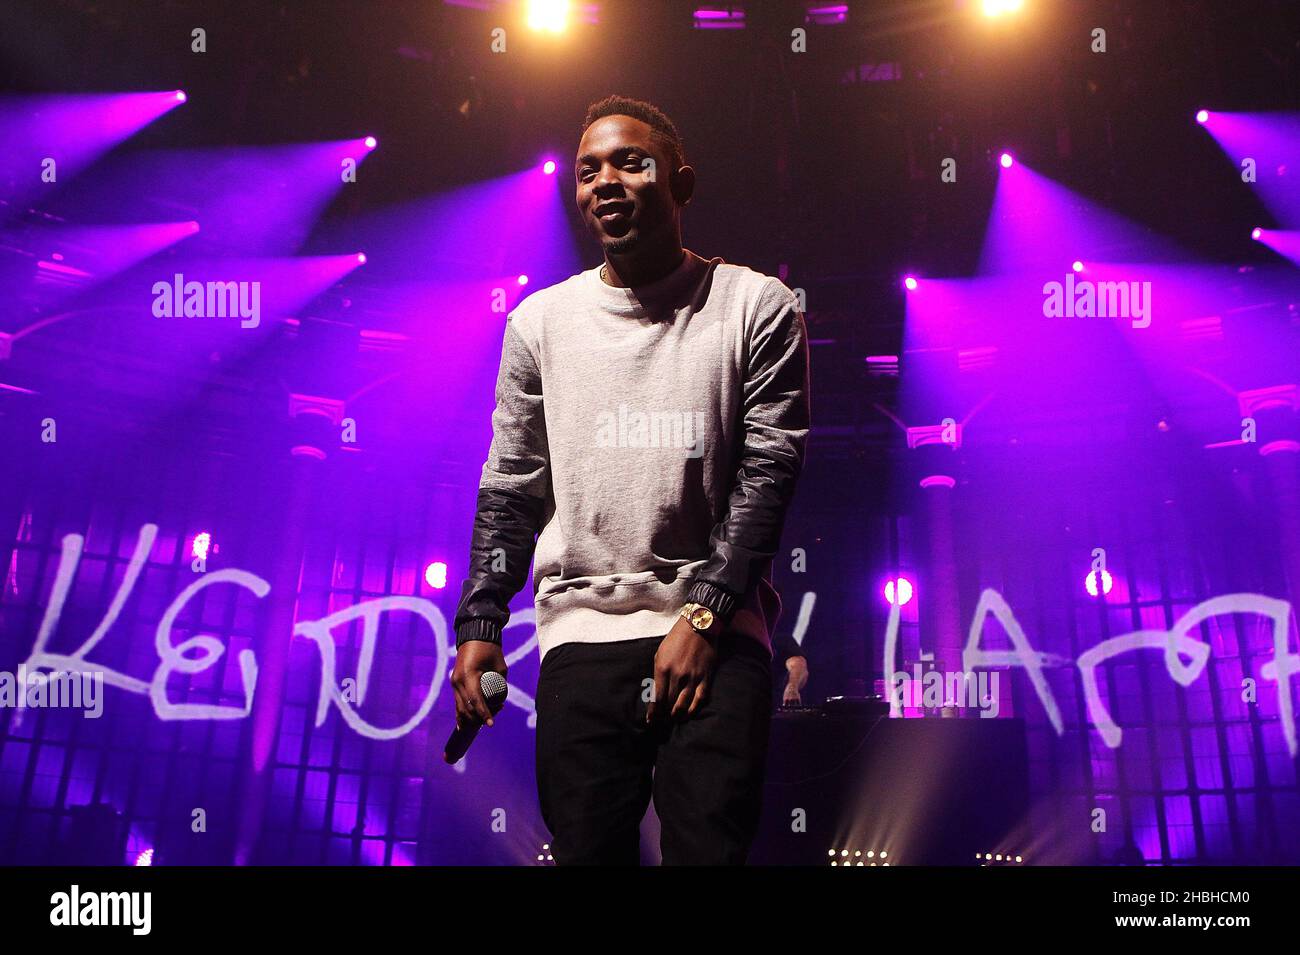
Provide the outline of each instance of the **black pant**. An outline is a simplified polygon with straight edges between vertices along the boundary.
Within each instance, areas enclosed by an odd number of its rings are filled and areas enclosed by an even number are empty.
[[[550,650],[542,661],[537,690],[536,769],[542,816],[553,837],[551,852],[557,864],[632,865],[639,864],[639,826],[652,794],[661,825],[661,849],[663,864],[743,864],[758,828],[772,708],[770,660],[765,649],[750,637],[726,633],[719,640],[719,659],[705,703],[691,716],[645,722],[656,651],[663,637],[600,643],[564,643]],[[660,704],[665,717],[672,704]]]

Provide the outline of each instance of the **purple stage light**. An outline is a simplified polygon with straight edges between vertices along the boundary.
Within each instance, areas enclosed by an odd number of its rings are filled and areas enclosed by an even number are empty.
[[[518,285],[523,286],[527,284],[529,280],[528,276],[525,274],[520,274],[517,279]]]
[[[893,606],[897,595],[898,606],[905,606],[910,602],[914,594],[913,584],[906,577],[900,577],[896,580],[892,579],[885,584],[884,594],[888,603]]]
[[[1002,152],[999,159],[1000,164],[1004,169],[1009,168],[1014,164],[1014,158],[1009,152]]]
[[[51,187],[30,171],[43,169],[47,160],[56,157],[57,183],[67,182],[111,149],[179,105],[180,92],[173,90],[143,93],[0,95],[0,139],[5,145],[0,155],[0,197],[17,201],[34,191],[46,191]]]
[[[211,547],[211,536],[210,532],[204,531],[196,535],[193,540],[191,546],[191,557],[206,560],[209,554]]]
[[[1268,230],[1258,228],[1252,233],[1252,237],[1275,252],[1300,266],[1300,231]]]
[[[372,136],[366,136],[363,141],[366,148],[372,150],[376,148],[378,143],[376,137]]]
[[[1208,110],[1202,109],[1195,114],[1195,118],[1198,123],[1204,124],[1208,121],[1209,115]]]
[[[360,265],[364,265],[367,261],[367,255],[363,252],[359,252],[356,256],[357,263]]]
[[[263,334],[252,331],[295,316],[307,303],[360,267],[365,252],[328,256],[298,256],[286,258],[248,258],[193,256],[175,256],[146,275],[145,292],[153,298],[144,300],[155,320],[151,334],[156,348],[172,346],[182,350],[173,360],[182,365],[186,354],[206,358],[203,341],[208,332],[227,338],[231,328],[241,329],[250,342]],[[105,302],[114,306],[134,304],[140,293],[133,282],[114,289]],[[197,303],[200,315],[219,318],[213,310],[222,304],[222,321],[195,323],[195,313],[186,314],[181,303]],[[156,340],[161,336],[167,339],[166,343]]]
[[[1080,260],[1075,260],[1072,264],[1072,270],[1077,273],[1083,272],[1084,268],[1084,263]]]
[[[142,264],[165,249],[183,242],[198,231],[198,222],[189,220],[176,222],[86,226],[74,225],[43,225],[33,230],[32,235],[38,248],[49,249],[48,259],[37,259],[35,272],[29,275],[28,294],[43,306],[53,306],[70,295],[111,280],[125,272]]]
[[[1251,234],[1251,238],[1257,241],[1261,239],[1263,232],[1261,228],[1257,227],[1252,230]]]
[[[915,291],[918,287],[918,281],[915,276],[909,274],[903,278],[903,286],[909,291]]]
[[[354,242],[363,247],[388,269],[406,276],[406,292],[419,295],[414,282],[453,284],[468,291],[468,284],[477,281],[516,285],[518,275],[571,274],[580,260],[571,236],[565,200],[555,189],[554,178],[540,174],[547,156],[543,154],[522,170],[501,179],[473,183],[447,194],[389,207],[338,228],[331,228],[318,237],[325,242]],[[483,265],[499,254],[511,263],[510,272]],[[468,256],[465,251],[467,239],[476,244],[485,243],[483,256]],[[466,225],[475,222],[492,222],[492,227]],[[518,249],[528,246],[530,253],[520,257]]]
[[[724,8],[716,7],[701,7],[694,10],[694,28],[699,29],[743,29],[745,25],[745,10],[729,7]]]
[[[1098,591],[1097,578],[1100,577],[1101,583],[1101,592],[1108,595],[1112,589],[1113,581],[1111,576],[1105,569],[1095,572],[1090,572],[1085,579],[1085,586],[1089,595],[1094,597],[1098,596]]]
[[[822,25],[833,25],[846,22],[848,13],[848,5],[843,3],[835,3],[833,4],[815,4],[808,7],[805,16],[806,22]]]
[[[232,254],[254,257],[271,257],[298,253],[312,231],[318,217],[372,153],[361,137],[345,140],[286,145],[185,148],[114,153],[96,168],[92,183],[49,210],[65,218],[121,220],[141,197],[147,197],[151,208],[180,208],[203,225],[202,237],[197,240],[201,253]],[[364,240],[352,237],[349,246],[366,244]]]
[[[1015,161],[1014,171],[998,178],[993,206],[987,223],[979,272],[985,275],[1032,275],[1027,287],[1042,288],[1043,283],[1054,276],[1058,282],[1069,272],[1063,265],[1078,260],[1086,263],[1090,273],[1102,258],[1097,251],[1126,246],[1142,250],[1153,258],[1172,252],[1169,243],[1102,206],[1034,171],[1030,166]]]
[[[175,93],[175,99],[179,102],[184,104],[187,100],[187,94],[182,90],[177,90]]]
[[[1213,112],[1213,122],[1205,124],[1205,129],[1216,141],[1238,175],[1250,171],[1254,177],[1251,191],[1256,192],[1278,225],[1284,228],[1300,228],[1300,194],[1289,171],[1300,163],[1300,113],[1292,112],[1264,113]]]
[[[447,563],[440,561],[432,561],[426,567],[424,577],[426,583],[431,587],[435,589],[441,589],[445,588],[447,581]]]
[[[543,173],[546,175],[552,175],[556,169],[556,163],[552,160],[547,160],[543,166]]]
[[[395,314],[409,315],[408,324],[392,331],[431,340],[423,358],[428,374],[386,386],[409,389],[416,406],[435,407],[456,420],[488,420],[492,411],[492,393],[473,386],[487,376],[486,365],[499,365],[501,341],[490,302],[503,288],[510,308],[547,275],[570,275],[583,268],[568,218],[568,205],[554,178],[543,175],[540,168],[549,157],[557,163],[557,177],[563,160],[540,149],[519,169],[503,177],[470,183],[445,193],[378,207],[360,217],[326,223],[313,239],[319,247],[365,248],[372,272],[366,288],[354,290],[360,308],[377,299]],[[468,439],[453,429],[439,429],[438,443],[449,452],[469,451]],[[417,317],[434,314],[443,317],[430,322]],[[528,276],[528,286],[518,285],[520,274]],[[473,322],[452,316],[474,317]]]
[[[135,866],[152,866],[153,862],[154,848],[147,848],[139,853],[134,863]]]

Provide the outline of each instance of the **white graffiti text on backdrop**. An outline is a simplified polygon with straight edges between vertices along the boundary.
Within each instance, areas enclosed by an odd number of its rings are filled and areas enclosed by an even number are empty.
[[[359,734],[377,740],[397,739],[413,730],[432,709],[446,677],[451,655],[445,618],[433,602],[412,596],[395,595],[354,605],[317,620],[299,621],[293,632],[315,642],[321,659],[321,683],[317,704],[315,725],[322,725],[332,702],[345,722]],[[201,633],[177,644],[171,641],[174,624],[190,600],[203,589],[224,583],[242,587],[260,599],[270,593],[270,584],[259,576],[236,568],[208,572],[184,588],[166,609],[155,630],[155,646],[159,662],[149,682],[90,662],[87,657],[113,627],[137,582],[157,534],[157,524],[142,525],[124,577],[96,630],[73,652],[63,655],[46,649],[58,623],[81,557],[84,537],[73,534],[65,536],[51,596],[26,666],[30,670],[45,668],[81,673],[99,673],[106,684],[149,697],[156,716],[163,720],[240,719],[250,716],[259,671],[253,650],[243,649],[238,656],[244,699],[243,706],[173,702],[167,695],[167,680],[174,674],[197,674],[218,664],[226,649],[217,637]],[[406,609],[427,623],[435,639],[436,653],[432,683],[421,705],[410,719],[398,727],[378,727],[365,720],[357,711],[367,695],[382,613]],[[336,645],[332,630],[361,618],[363,630],[354,685],[348,693],[336,682]],[[532,714],[532,697],[513,688],[507,699]],[[508,666],[528,653],[536,644],[535,635],[506,657]],[[535,619],[532,610],[514,613],[508,626],[527,625]]]
[[[1166,671],[1180,686],[1187,687],[1203,673],[1211,646],[1189,636],[1191,630],[1213,617],[1236,614],[1261,615],[1271,620],[1274,657],[1260,667],[1260,676],[1277,684],[1278,712],[1290,754],[1297,755],[1298,745],[1290,678],[1300,670],[1300,654],[1290,652],[1288,641],[1292,606],[1286,601],[1257,594],[1237,593],[1206,599],[1183,614],[1170,630],[1140,630],[1110,638],[1082,653],[1076,661],[1035,650],[1002,595],[987,588],[980,595],[963,652],[962,667],[970,674],[977,667],[1022,667],[1059,737],[1066,730],[1055,697],[1044,675],[1045,667],[1077,666],[1080,672],[1089,719],[1109,748],[1119,747],[1123,731],[1115,724],[1098,688],[1097,668],[1105,661],[1134,649],[1162,649]],[[891,606],[884,645],[884,673],[895,671],[900,610],[896,604]],[[980,645],[988,615],[998,619],[1013,646],[1010,650],[987,650]],[[891,716],[900,716],[900,702],[891,692]]]
[[[397,739],[413,730],[432,710],[445,680],[452,653],[445,616],[430,600],[399,595],[363,602],[320,619],[297,622],[293,633],[313,640],[320,654],[322,673],[315,723],[322,725],[332,702],[345,722],[360,735],[377,740]],[[148,523],[142,527],[125,574],[101,622],[81,646],[69,654],[50,653],[47,648],[59,620],[81,557],[84,538],[74,534],[65,536],[51,596],[26,667],[102,674],[106,684],[149,697],[157,717],[164,720],[241,719],[250,715],[259,671],[253,650],[241,650],[238,659],[245,698],[243,706],[173,702],[167,695],[167,681],[174,673],[195,674],[216,666],[226,649],[217,637],[202,633],[174,645],[172,627],[190,600],[205,588],[225,583],[242,587],[261,600],[270,592],[270,583],[252,573],[232,568],[206,573],[182,590],[164,612],[154,634],[159,663],[150,682],[98,666],[86,658],[115,624],[140,575],[159,528]],[[1122,653],[1143,648],[1163,650],[1167,673],[1182,686],[1187,687],[1203,673],[1210,646],[1189,636],[1191,630],[1214,616],[1238,614],[1262,615],[1272,621],[1274,657],[1260,667],[1260,676],[1277,684],[1279,718],[1292,757],[1298,748],[1290,678],[1300,670],[1300,654],[1291,653],[1287,640],[1292,607],[1285,601],[1256,594],[1238,593],[1208,599],[1190,609],[1168,630],[1141,630],[1108,639],[1080,655],[1077,661],[1090,720],[1110,748],[1119,747],[1122,736],[1099,692],[1096,672],[1100,664]],[[376,727],[357,713],[367,694],[382,614],[399,609],[414,613],[428,624],[436,644],[434,676],[424,701],[410,719],[396,727]],[[1002,595],[987,588],[980,596],[963,653],[963,667],[970,673],[977,667],[1022,666],[1058,736],[1065,731],[1061,713],[1043,672],[1046,667],[1070,664],[1066,659],[1035,651]],[[337,681],[334,630],[359,618],[364,622],[354,693],[345,692]],[[985,650],[980,644],[987,616],[995,616],[1010,638],[1012,650]],[[891,606],[884,648],[884,673],[894,673],[900,609]],[[512,685],[508,700],[534,718],[532,697]],[[536,644],[535,634],[506,657],[508,666],[527,655]],[[532,624],[533,611],[512,613],[508,627]],[[809,623],[801,606],[798,637]]]

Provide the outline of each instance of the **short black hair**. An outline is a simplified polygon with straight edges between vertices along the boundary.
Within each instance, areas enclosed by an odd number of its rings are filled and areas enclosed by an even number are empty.
[[[613,115],[625,115],[644,122],[652,128],[652,138],[666,153],[673,171],[685,165],[684,143],[674,123],[663,111],[649,102],[620,95],[610,95],[588,107],[580,134],[584,133],[596,120]]]

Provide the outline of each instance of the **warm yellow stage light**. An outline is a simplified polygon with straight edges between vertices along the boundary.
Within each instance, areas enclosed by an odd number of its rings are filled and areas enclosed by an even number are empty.
[[[1024,6],[1023,0],[982,0],[982,12],[987,17],[993,18],[1019,12]]]
[[[527,7],[527,25],[534,30],[556,33],[563,32],[567,26],[569,10],[568,0],[529,0]]]

